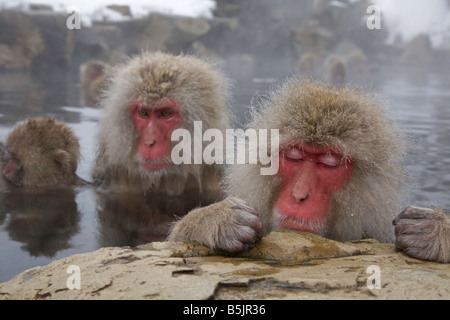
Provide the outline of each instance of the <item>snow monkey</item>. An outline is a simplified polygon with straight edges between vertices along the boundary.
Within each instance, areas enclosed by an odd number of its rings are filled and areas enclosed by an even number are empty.
[[[106,63],[98,60],[90,60],[80,65],[80,76],[81,88],[82,104],[86,106],[94,107],[98,106],[102,92],[104,88],[107,77],[107,71],[109,67]]]
[[[0,141],[0,170],[3,171],[4,167],[5,167],[9,160],[9,156],[7,150],[7,148],[4,142]],[[2,174],[0,177],[0,191],[8,190],[9,184],[3,176]]]
[[[272,175],[260,175],[259,165],[233,165],[226,177],[226,182],[228,198],[206,207],[195,209],[173,225],[168,241],[197,241],[212,248],[229,252],[237,252],[250,249],[260,237],[277,228],[286,228],[306,231],[340,241],[374,238],[382,242],[394,242],[393,218],[401,211],[401,200],[405,183],[405,172],[401,165],[405,146],[402,136],[386,116],[385,112],[374,97],[347,86],[334,88],[315,82],[292,78],[276,89],[262,102],[261,110],[255,111],[250,128],[279,129],[280,135],[278,174]],[[449,262],[450,238],[449,220],[442,211],[409,207],[395,219],[398,248],[418,258]]]
[[[14,128],[7,137],[6,146],[7,151],[2,151],[3,157],[2,173],[4,178],[12,185],[16,187],[32,187],[36,188],[57,187],[82,183],[83,180],[76,175],[77,166],[80,157],[79,144],[78,140],[70,129],[63,123],[50,117],[44,118],[33,118],[26,121]]]
[[[186,129],[194,140],[194,121],[201,121],[203,130],[216,129],[223,131],[228,127],[229,118],[228,109],[228,81],[218,69],[208,63],[188,55],[175,55],[159,52],[144,52],[115,68],[108,82],[104,98],[100,103],[104,113],[99,123],[98,150],[92,174],[95,181],[108,191],[135,192],[161,191],[171,195],[180,195],[186,190],[196,188],[203,191],[220,190],[219,183],[223,174],[222,165],[218,164],[172,163],[172,149],[179,141],[172,141],[172,133],[177,129]]]

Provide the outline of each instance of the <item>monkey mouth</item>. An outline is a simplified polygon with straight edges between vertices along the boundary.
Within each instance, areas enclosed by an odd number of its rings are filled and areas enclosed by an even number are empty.
[[[141,167],[148,171],[158,171],[163,169],[169,165],[170,164],[170,160],[166,158],[162,158],[158,159],[141,159],[140,161]]]
[[[322,235],[325,228],[325,223],[321,221],[313,221],[290,217],[275,211],[273,216],[274,218],[274,224],[277,228],[281,228],[297,230],[304,231],[319,235]]]

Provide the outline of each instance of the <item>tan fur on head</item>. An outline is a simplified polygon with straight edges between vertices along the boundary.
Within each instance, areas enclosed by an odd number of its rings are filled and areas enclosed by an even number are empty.
[[[105,62],[97,60],[90,60],[80,65],[80,81],[82,88],[81,94],[82,98],[82,104],[87,106],[94,107],[98,107],[99,98],[101,94],[104,89],[105,84],[109,67]]]
[[[3,166],[7,161],[8,155],[7,148],[4,142],[0,141],[0,168],[4,167]]]
[[[19,159],[24,169],[25,173],[23,180],[23,186],[53,186],[62,183],[73,183],[76,176],[75,174],[80,156],[79,145],[78,139],[74,135],[70,129],[63,123],[52,118],[34,118],[24,122],[18,126],[8,135],[7,142],[8,151]]]
[[[254,111],[254,120],[248,127],[253,128],[280,129],[280,149],[289,145],[300,142],[316,145],[338,147],[342,153],[353,161],[354,166],[351,180],[348,186],[334,197],[327,220],[328,229],[327,236],[337,240],[358,239],[372,237],[384,242],[393,241],[393,231],[391,224],[394,215],[400,211],[400,199],[404,182],[404,171],[401,165],[404,145],[401,136],[387,117],[376,98],[350,87],[332,88],[317,82],[294,78],[289,80],[272,92],[262,106],[261,111]],[[275,199],[280,185],[279,179],[275,176],[261,176],[259,166],[234,165],[227,180],[231,195],[239,196],[258,209],[267,231],[272,227],[271,217]],[[250,185],[243,182],[252,181]]]
[[[177,56],[160,52],[144,52],[114,69],[101,103],[103,110],[103,116],[99,123],[99,147],[95,166],[93,172],[94,179],[103,183],[103,187],[116,186],[126,190],[131,189],[145,191],[159,186],[164,178],[166,186],[171,175],[175,179],[190,174],[195,176],[216,175],[221,170],[210,166],[206,169],[197,165],[189,165],[169,166],[169,169],[157,173],[153,172],[148,173],[141,169],[136,157],[137,139],[137,132],[134,126],[129,107],[133,100],[138,99],[151,106],[162,99],[169,99],[174,101],[180,106],[181,116],[183,120],[182,127],[193,133],[194,121],[202,121],[203,131],[213,127],[224,131],[228,126],[229,117],[227,107],[228,101],[228,80],[213,66],[190,55],[181,55]]]

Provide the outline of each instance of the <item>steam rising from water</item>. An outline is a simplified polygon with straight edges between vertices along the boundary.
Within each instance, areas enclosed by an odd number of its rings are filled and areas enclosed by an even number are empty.
[[[407,42],[417,35],[422,33],[429,34],[433,47],[439,47],[443,45],[445,38],[450,38],[450,9],[446,0],[430,0],[426,1],[420,0],[373,0],[374,3],[380,6],[381,10],[382,24],[382,28],[386,28],[389,32],[388,44],[392,44],[399,36],[403,42]]]

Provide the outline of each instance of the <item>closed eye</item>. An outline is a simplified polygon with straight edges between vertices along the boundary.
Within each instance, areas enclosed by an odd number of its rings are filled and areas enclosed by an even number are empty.
[[[330,168],[335,168],[340,166],[341,162],[341,157],[337,155],[333,154],[327,154],[320,156],[317,160],[318,164],[323,165]]]
[[[284,158],[290,161],[299,161],[304,160],[304,154],[300,149],[296,148],[288,148],[283,154]]]

